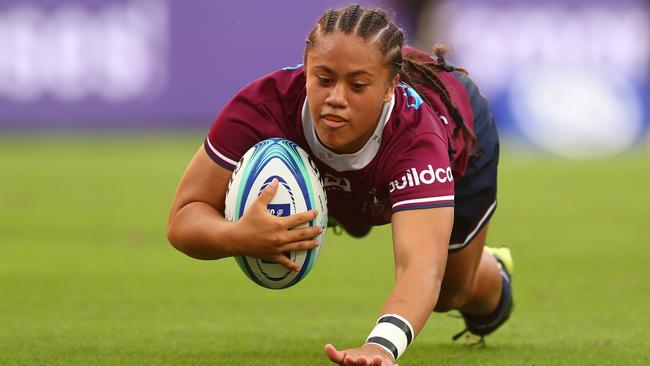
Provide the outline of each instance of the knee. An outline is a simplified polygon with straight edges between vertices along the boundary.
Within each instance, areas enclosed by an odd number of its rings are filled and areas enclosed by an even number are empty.
[[[466,291],[460,288],[456,288],[454,289],[444,289],[441,292],[435,307],[434,310],[436,312],[447,312],[453,310],[460,309],[465,303],[467,298]]]

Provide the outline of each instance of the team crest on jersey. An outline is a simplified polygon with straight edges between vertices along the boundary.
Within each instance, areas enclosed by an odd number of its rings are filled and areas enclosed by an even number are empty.
[[[325,190],[329,192],[331,191],[336,192],[340,192],[347,196],[351,196],[351,183],[349,179],[345,178],[339,178],[329,173],[325,173],[323,181],[323,185]]]
[[[403,90],[403,95],[406,99],[406,103],[407,107],[411,107],[418,110],[423,102],[422,97],[418,94],[416,90],[405,83],[401,83],[396,86]]]

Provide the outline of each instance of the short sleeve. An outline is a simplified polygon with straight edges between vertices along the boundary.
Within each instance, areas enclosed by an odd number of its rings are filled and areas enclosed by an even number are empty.
[[[207,153],[216,163],[229,170],[234,170],[237,163],[249,148],[270,135],[275,123],[273,118],[262,105],[254,103],[252,96],[244,90],[234,97],[221,111],[209,130],[204,146]]]
[[[447,145],[443,139],[436,134],[428,133],[412,137],[400,152],[395,152],[396,159],[387,166],[389,196],[393,212],[405,210],[440,207],[454,207],[454,180],[448,154]]]

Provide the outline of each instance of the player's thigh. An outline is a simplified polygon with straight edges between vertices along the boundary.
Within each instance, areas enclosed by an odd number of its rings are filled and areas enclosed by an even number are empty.
[[[435,310],[442,312],[458,308],[465,302],[468,296],[471,296],[472,285],[480,262],[487,235],[489,225],[487,223],[471,242],[461,250],[449,253],[445,272],[438,301]]]

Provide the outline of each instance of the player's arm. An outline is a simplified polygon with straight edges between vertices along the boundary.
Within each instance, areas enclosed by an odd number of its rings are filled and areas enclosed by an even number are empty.
[[[396,279],[395,286],[382,310],[382,314],[394,313],[408,319],[414,330],[414,337],[418,334],[433,310],[437,302],[446,266],[449,240],[453,223],[454,207],[442,207],[425,209],[407,210],[396,212],[392,217],[392,224]]]
[[[380,314],[396,314],[410,323],[413,332],[412,339],[420,332],[434,308],[438,298],[447,260],[448,246],[453,220],[453,207],[434,208],[398,211],[392,215],[392,224],[396,277],[396,283]],[[326,351],[331,361],[341,364],[348,362],[358,362],[360,357],[368,361],[359,365],[392,365],[395,357],[385,348],[373,343],[368,343],[360,348],[338,351],[331,345],[326,345]]]
[[[192,257],[200,259],[217,259],[232,256],[244,255],[276,261],[288,268],[298,270],[298,265],[281,254],[287,251],[309,249],[318,245],[317,241],[311,239],[319,234],[320,227],[309,227],[289,230],[294,227],[310,221],[316,216],[315,211],[309,211],[287,217],[276,217],[267,212],[266,208],[277,190],[277,182],[272,183],[263,191],[255,202],[237,222],[227,222],[223,216],[227,188],[232,173],[214,162],[201,147],[194,156],[182,177],[172,204],[167,229],[167,237],[174,247]]]

